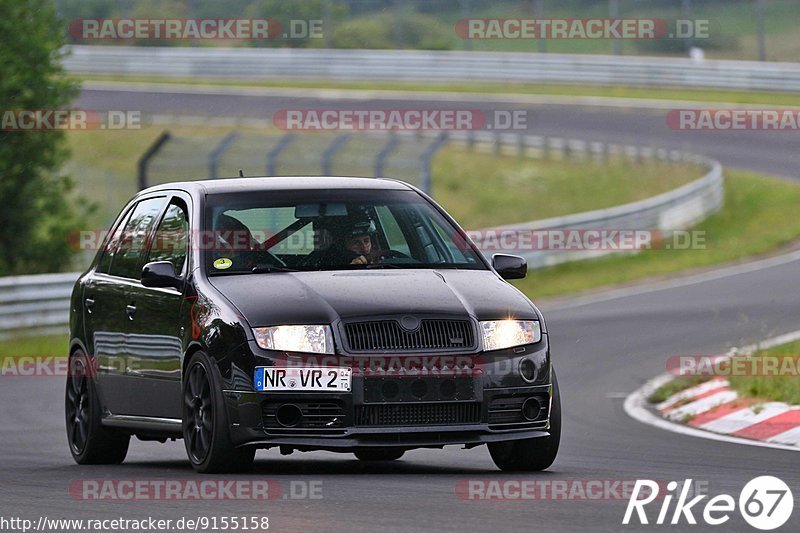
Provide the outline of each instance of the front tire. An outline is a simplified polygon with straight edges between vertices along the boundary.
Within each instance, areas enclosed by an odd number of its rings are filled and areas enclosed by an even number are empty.
[[[504,471],[539,471],[544,470],[551,466],[555,460],[559,449],[561,430],[561,412],[560,393],[556,376],[553,370],[553,391],[552,406],[550,416],[550,436],[546,437],[506,442],[492,443],[488,445],[490,454],[497,467]]]
[[[198,473],[212,473],[241,472],[249,470],[252,466],[255,454],[255,448],[236,448],[230,439],[229,427],[222,393],[221,380],[218,369],[203,352],[196,352],[191,359],[184,378],[183,391],[183,434],[186,451],[192,466]]]
[[[402,449],[386,448],[365,448],[354,452],[356,458],[362,461],[390,461],[400,459],[406,451]]]
[[[76,463],[84,465],[119,464],[123,462],[127,454],[131,435],[103,427],[101,423],[101,409],[89,360],[82,351],[77,351],[70,356],[65,395],[65,414],[67,435],[71,454]]]

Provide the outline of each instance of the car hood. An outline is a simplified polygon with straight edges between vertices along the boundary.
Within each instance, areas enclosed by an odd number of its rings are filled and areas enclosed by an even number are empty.
[[[480,320],[514,317],[536,319],[537,314],[529,300],[516,289],[489,271],[467,270],[384,270],[247,274],[212,277],[209,282],[234,304],[253,327],[283,324],[312,324],[333,323],[338,319],[365,318],[400,314],[468,315]]]

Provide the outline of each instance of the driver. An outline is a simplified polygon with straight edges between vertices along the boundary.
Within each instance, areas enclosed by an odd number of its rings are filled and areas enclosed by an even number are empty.
[[[343,263],[353,265],[365,265],[379,262],[381,258],[380,252],[372,240],[376,232],[376,225],[366,212],[356,212],[337,222],[332,231],[334,235],[334,242],[330,248],[334,261],[339,264]]]

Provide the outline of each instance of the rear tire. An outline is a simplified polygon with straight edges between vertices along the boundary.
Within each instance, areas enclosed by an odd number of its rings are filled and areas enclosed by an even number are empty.
[[[218,370],[205,353],[197,352],[191,358],[184,377],[183,390],[183,411],[182,422],[184,442],[188,457],[194,470],[200,473],[231,473],[249,471],[253,465],[256,448],[237,448],[231,441],[226,409],[222,392],[221,377]]]
[[[537,471],[544,470],[551,466],[555,460],[559,449],[561,430],[561,411],[560,394],[556,376],[553,370],[553,391],[552,406],[550,416],[550,436],[538,438],[506,442],[492,443],[488,445],[490,454],[497,467],[504,471]]]
[[[402,449],[398,450],[393,448],[365,448],[354,452],[355,456],[362,461],[390,461],[400,459],[406,451]]]
[[[89,360],[85,354],[80,350],[70,355],[65,395],[65,415],[67,436],[71,454],[76,463],[84,465],[121,464],[129,451],[130,435],[111,429],[103,427],[101,423],[101,408]]]

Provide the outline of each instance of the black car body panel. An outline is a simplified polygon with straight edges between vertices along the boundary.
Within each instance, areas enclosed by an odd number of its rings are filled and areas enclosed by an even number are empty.
[[[504,281],[482,256],[474,269],[440,268],[274,272],[263,274],[213,275],[198,247],[191,245],[180,273],[183,281],[181,288],[147,288],[139,280],[102,272],[103,250],[76,284],[71,301],[71,351],[82,350],[93,359],[104,424],[147,439],[181,437],[181,391],[186,363],[200,349],[216,364],[221,377],[231,441],[238,446],[344,450],[365,446],[436,447],[448,444],[473,445],[548,436],[552,382],[549,340],[541,312],[519,291]],[[190,236],[206,226],[205,209],[210,194],[249,194],[253,191],[414,191],[456,228],[455,222],[433,201],[409,185],[392,180],[353,178],[249,178],[168,184],[143,191],[122,211],[102,249],[106,249],[141,199],[164,197],[155,220],[162,220],[169,205],[185,208]],[[467,359],[471,362],[454,375],[438,374],[440,368],[418,377],[381,372],[353,373],[351,393],[296,392],[257,392],[254,386],[254,369],[310,360],[325,367],[351,363],[353,357],[405,357],[425,355]],[[344,328],[352,321],[398,320],[405,316],[467,321],[475,342],[459,349],[432,351],[351,353]],[[322,356],[262,349],[256,342],[252,328],[281,324],[329,324],[334,332],[335,355]],[[541,324],[541,341],[532,344],[488,352],[483,351],[478,322],[508,318],[535,320]],[[276,423],[276,409],[283,404],[293,404],[303,413],[303,421],[292,428]],[[530,397],[540,409],[532,420],[521,417],[521,405]],[[523,380],[519,368],[523,360],[533,362],[535,378]],[[133,268],[140,272],[150,252],[144,251]]]

